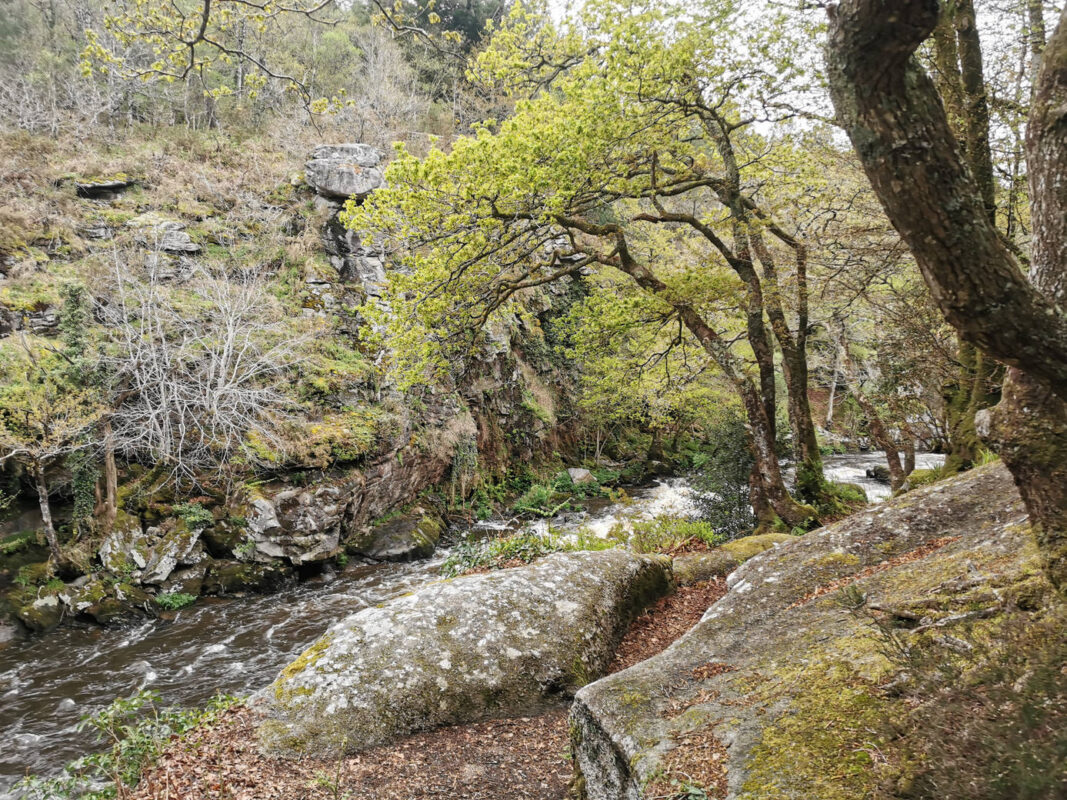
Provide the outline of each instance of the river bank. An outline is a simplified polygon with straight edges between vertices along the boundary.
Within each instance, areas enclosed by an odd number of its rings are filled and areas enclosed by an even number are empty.
[[[124,628],[67,627],[34,637],[21,636],[0,645],[0,728],[7,744],[0,752],[0,795],[26,772],[49,774],[92,748],[91,736],[75,730],[80,717],[103,708],[115,698],[149,687],[159,692],[164,705],[191,707],[202,705],[218,692],[243,696],[264,686],[339,617],[412,591],[433,580],[448,551],[441,551],[433,560],[396,564],[351,564],[325,573],[271,595],[205,599],[193,607],[168,614],[168,618]],[[618,524],[659,517],[684,517],[695,513],[691,486],[685,478],[668,478],[632,491],[626,502],[597,502],[589,513],[570,512],[534,526],[567,531],[583,527],[602,535]],[[826,467],[835,480],[857,483],[869,482],[864,471],[881,462],[881,453],[828,457]],[[486,535],[486,528],[507,526],[502,521],[472,528],[472,535]]]

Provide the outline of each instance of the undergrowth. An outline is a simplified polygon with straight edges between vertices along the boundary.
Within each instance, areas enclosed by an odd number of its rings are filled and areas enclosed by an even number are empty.
[[[634,521],[628,526],[617,523],[606,536],[598,536],[584,527],[572,532],[561,532],[550,528],[544,532],[528,528],[515,533],[494,538],[464,539],[454,547],[440,569],[445,577],[453,577],[477,570],[496,569],[528,563],[549,554],[559,552],[594,551],[616,548],[625,548],[637,553],[673,553],[688,549],[701,549],[716,546],[726,541],[726,537],[716,533],[708,523],[680,518],[664,517],[651,520]]]
[[[27,776],[14,787],[15,795],[26,800],[65,800],[72,797],[81,800],[108,800],[127,796],[130,789],[136,786],[143,768],[156,759],[174,738],[182,736],[198,726],[215,720],[223,712],[239,702],[237,698],[219,695],[212,699],[204,709],[188,709],[160,708],[158,692],[143,690],[127,698],[120,698],[98,713],[83,717],[78,729],[95,733],[97,743],[108,746],[108,750],[83,757],[67,764],[59,775],[53,777]]]

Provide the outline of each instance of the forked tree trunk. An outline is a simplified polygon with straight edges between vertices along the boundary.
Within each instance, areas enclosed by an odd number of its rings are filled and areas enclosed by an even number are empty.
[[[1067,95],[1067,11],[1046,47],[1029,120],[1026,148],[1030,170],[1033,236],[1029,281],[991,222],[979,188],[961,157],[934,84],[915,58],[916,50],[938,25],[938,0],[845,0],[832,13],[828,62],[833,100],[868,176],[889,217],[911,249],[939,307],[965,340],[1010,365],[1000,405],[980,415],[978,430],[997,444],[1024,497],[1051,581],[1067,591],[1067,316]]]
[[[630,253],[624,235],[618,230],[616,241],[618,256],[617,267],[632,278],[642,289],[671,303],[685,327],[690,331],[738,392],[745,412],[751,447],[761,488],[759,502],[766,501],[781,521],[791,528],[808,527],[817,522],[813,508],[796,501],[786,489],[778,460],[777,445],[773,420],[768,416],[764,399],[749,377],[739,369],[728,345],[690,305],[679,300],[670,292],[669,287],[645,266],[636,261]]]

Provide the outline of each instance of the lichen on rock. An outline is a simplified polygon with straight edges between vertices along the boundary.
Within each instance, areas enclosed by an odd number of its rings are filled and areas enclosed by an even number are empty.
[[[581,689],[571,710],[572,745],[589,800],[636,800],[653,795],[647,787],[682,786],[687,778],[673,769],[685,760],[678,750],[687,742],[720,743],[726,756],[724,779],[697,788],[709,797],[739,799],[809,797],[838,800],[874,796],[875,787],[899,779],[910,767],[884,758],[891,701],[881,689],[898,673],[869,618],[849,611],[845,600],[924,620],[935,638],[933,646],[965,649],[969,645],[945,637],[951,625],[973,619],[990,620],[1015,597],[1045,596],[1031,584],[1033,555],[1022,504],[1006,470],[999,464],[908,494],[819,531],[791,539],[746,561],[729,579],[730,592],[707,611],[701,623],[663,653]]]
[[[670,560],[615,551],[555,554],[526,567],[439,582],[375,608],[365,609],[335,625],[261,695],[269,717],[259,731],[266,749],[285,755],[322,754],[361,750],[418,730],[529,711],[557,702],[604,673],[624,632],[635,615],[672,588]]]

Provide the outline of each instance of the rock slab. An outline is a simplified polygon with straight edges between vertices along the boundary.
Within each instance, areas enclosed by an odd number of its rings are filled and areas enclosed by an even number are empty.
[[[1034,570],[1028,564],[1026,514],[1009,475],[1000,464],[913,492],[804,537],[792,537],[746,560],[728,579],[729,593],[707,611],[698,625],[659,655],[582,688],[571,709],[572,745],[589,800],[645,800],[684,784],[710,797],[740,800],[774,797],[867,797],[866,793],[835,790],[831,795],[817,782],[826,776],[805,774],[807,761],[797,748],[828,738],[829,721],[818,719],[812,731],[798,736],[794,729],[862,684],[877,687],[888,681],[893,671],[871,634],[871,625],[841,606],[848,597],[865,597],[892,608],[915,608],[951,623],[955,607],[973,611],[978,603],[995,603]],[[828,687],[824,699],[813,700],[812,687]],[[784,739],[795,743],[792,749],[774,745]],[[950,611],[937,612],[934,599]]]
[[[292,756],[355,752],[421,730],[532,711],[570,695],[606,670],[628,625],[640,610],[672,589],[670,560],[615,551],[555,554],[528,566],[439,582],[375,608],[365,609],[335,625],[261,694],[268,715],[259,732],[262,745],[271,752]]]

